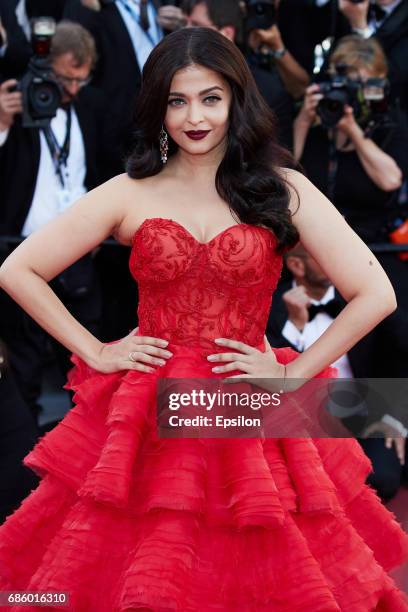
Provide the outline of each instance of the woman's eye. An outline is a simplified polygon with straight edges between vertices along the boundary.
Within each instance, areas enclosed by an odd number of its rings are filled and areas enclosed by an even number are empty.
[[[185,100],[181,98],[174,98],[170,100],[169,99],[168,105],[173,106],[180,106],[185,104]],[[207,96],[204,100],[204,102],[211,104],[213,104],[220,100],[221,100],[221,98],[217,96]]]
[[[214,102],[218,101],[222,99],[217,96],[207,96],[204,101],[210,101],[210,103],[216,103]]]
[[[176,99],[176,98],[169,100],[168,104],[171,106],[178,106],[181,104],[179,103],[184,103],[184,100],[180,98]]]

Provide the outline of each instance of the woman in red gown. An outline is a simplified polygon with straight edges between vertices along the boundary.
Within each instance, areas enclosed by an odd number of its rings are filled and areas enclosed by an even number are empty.
[[[24,241],[2,265],[0,283],[38,323],[75,354],[67,386],[75,391],[75,406],[24,460],[43,480],[0,529],[0,590],[42,594],[69,593],[68,609],[74,612],[122,612],[132,610],[322,612],[408,611],[408,602],[386,572],[408,557],[408,537],[365,482],[371,466],[355,440],[318,437],[190,438],[167,439],[156,434],[156,389],[160,378],[263,378],[278,389],[282,377],[291,381],[334,375],[328,366],[395,308],[395,298],[388,279],[372,253],[349,228],[328,200],[299,173],[285,168],[292,161],[274,142],[273,119],[258,93],[243,57],[234,45],[215,31],[195,27],[170,34],[154,49],[145,66],[137,116],[137,143],[126,173],[93,190],[62,215]],[[58,273],[113,233],[120,242],[133,245],[129,267],[139,286],[139,328],[120,340],[104,346],[72,317],[46,284]],[[319,340],[300,356],[289,349],[271,349],[263,338],[272,296],[281,272],[283,250],[296,242],[299,235],[307,250],[320,262],[349,304]],[[16,601],[11,610],[36,610],[36,602],[22,606]],[[60,609],[57,598],[48,597],[46,609]]]

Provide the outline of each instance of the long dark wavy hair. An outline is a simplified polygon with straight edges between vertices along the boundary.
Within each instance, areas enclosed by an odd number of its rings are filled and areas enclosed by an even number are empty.
[[[154,175],[160,172],[162,168],[159,145],[159,134],[165,118],[172,79],[177,71],[193,64],[203,66],[218,73],[229,84],[232,93],[226,151],[216,173],[216,189],[221,198],[228,203],[234,217],[240,222],[271,228],[276,237],[278,250],[283,250],[298,242],[298,233],[291,220],[288,185],[279,171],[279,167],[296,167],[292,155],[277,144],[275,117],[260,94],[244,57],[234,43],[216,31],[202,27],[181,29],[165,37],[152,51],[143,69],[142,86],[135,113],[135,146],[127,161],[127,172],[130,177],[138,179]],[[177,151],[178,145],[169,137],[169,157]]]

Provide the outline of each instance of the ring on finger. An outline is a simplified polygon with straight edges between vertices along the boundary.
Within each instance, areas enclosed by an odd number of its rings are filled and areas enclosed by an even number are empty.
[[[134,360],[134,354],[135,354],[134,352],[130,352],[128,356],[128,359],[133,362],[137,361],[136,360],[135,358]]]

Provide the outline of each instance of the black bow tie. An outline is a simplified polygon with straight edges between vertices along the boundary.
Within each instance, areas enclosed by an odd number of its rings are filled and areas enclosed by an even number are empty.
[[[330,316],[334,319],[341,311],[343,307],[339,299],[334,298],[323,304],[311,304],[308,309],[309,315],[309,322],[313,320],[318,313],[323,312]]]
[[[380,22],[387,17],[387,12],[380,6],[376,3],[373,3],[370,8],[371,12],[371,16],[377,21],[375,22]]]

